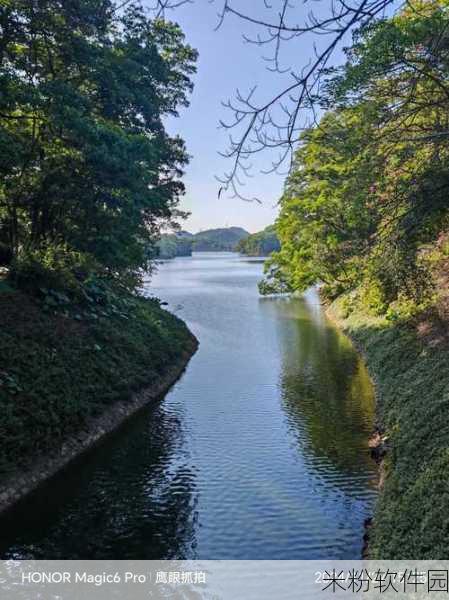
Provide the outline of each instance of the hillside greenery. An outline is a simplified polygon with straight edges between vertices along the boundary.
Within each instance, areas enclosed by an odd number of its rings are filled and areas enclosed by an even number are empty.
[[[243,229],[238,227],[231,227],[227,228],[220,228],[201,231],[195,234],[183,231],[173,234],[163,234],[160,240],[157,244],[157,257],[164,259],[170,259],[179,256],[190,256],[192,251],[207,252],[227,252],[238,251],[238,246],[240,242],[248,237],[249,233]]]
[[[32,274],[44,284],[47,273],[53,284],[57,274],[61,276],[61,285],[71,293],[94,273],[126,282],[130,288],[138,286],[140,273],[149,267],[160,229],[179,217],[176,206],[184,187],[179,178],[187,161],[186,149],[181,138],[169,136],[164,128],[163,118],[177,115],[178,107],[187,105],[196,54],[186,43],[179,27],[162,19],[151,19],[138,4],[130,3],[121,11],[111,0],[74,0],[70,2],[47,0],[37,3],[20,0],[1,3],[0,83],[2,90],[0,101],[0,258],[10,265],[11,274],[19,285]]]
[[[195,339],[181,320],[164,310],[156,299],[148,299],[112,289],[107,285],[91,286],[89,300],[75,308],[63,294],[55,292],[39,299],[3,283],[0,287],[0,312],[1,316],[0,339],[0,434],[2,441],[2,450],[0,458],[0,478],[12,475],[35,459],[62,446],[69,436],[84,430],[90,419],[101,414],[119,400],[126,400],[136,391],[159,382],[167,372],[168,368],[180,361],[186,352],[193,353],[196,346]]]
[[[363,353],[376,384],[378,426],[387,450],[382,469],[384,477],[369,537],[368,555],[377,559],[443,559],[447,553],[448,522],[445,514],[449,494],[447,468],[449,452],[448,432],[449,356],[449,238],[449,2],[445,0],[416,0],[392,18],[385,18],[358,31],[348,52],[345,66],[330,70],[322,101],[323,113],[319,123],[305,130],[281,199],[276,229],[282,246],[267,263],[265,280],[259,285],[262,293],[302,291],[312,285],[318,285],[325,300],[334,301],[330,310]]]
[[[241,227],[229,227],[227,228],[222,228],[206,230],[194,234],[193,239],[193,247],[194,251],[235,251],[239,242],[249,236],[249,233]]]
[[[247,238],[241,240],[237,245],[236,250],[241,253],[250,256],[259,256],[264,257],[270,255],[272,252],[280,250],[280,245],[274,224],[267,227],[263,230],[254,234],[249,235]]]
[[[432,300],[435,289],[434,266],[440,256],[437,240],[448,224],[449,154],[449,39],[448,35],[449,7],[446,1],[415,2],[395,17],[382,20],[358,32],[348,54],[347,65],[330,73],[323,104],[326,110],[318,125],[303,132],[293,171],[286,183],[276,228],[282,246],[267,266],[267,277],[261,288],[263,292],[281,290],[303,290],[312,284],[321,283],[323,294],[332,299],[345,292],[357,289],[369,309],[379,313],[406,314],[415,309],[420,310]]]
[[[447,330],[442,323],[431,319],[428,314],[426,321],[391,321],[382,316],[374,316],[356,304],[355,308],[349,309],[353,299],[344,295],[331,306],[331,313],[338,318],[341,326],[363,353],[376,384],[377,417],[387,451],[382,463],[383,483],[374,514],[373,524],[369,531],[368,553],[370,558],[380,560],[397,559],[445,559],[449,527],[446,515],[449,498],[449,479],[447,474],[449,466],[449,349]],[[429,334],[423,335],[424,329],[433,329]]]

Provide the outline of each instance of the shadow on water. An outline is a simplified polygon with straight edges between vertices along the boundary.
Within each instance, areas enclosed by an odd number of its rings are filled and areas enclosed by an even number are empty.
[[[150,559],[169,558],[187,555],[195,544],[194,528],[195,508],[191,492],[195,485],[195,472],[187,463],[186,457],[179,450],[183,443],[182,424],[177,414],[160,404],[134,418],[94,451],[81,458],[74,467],[70,467],[49,483],[20,503],[17,508],[0,521],[0,553],[1,557],[41,558]]]
[[[327,559],[360,558],[364,520],[371,512],[376,493],[376,468],[368,456],[367,439],[373,424],[373,391],[365,367],[350,343],[326,319],[313,290],[303,298],[259,298],[257,288],[263,265],[232,254],[196,254],[192,257],[163,264],[147,291],[162,298],[187,322],[200,341],[200,347],[180,381],[162,401],[140,414],[119,432],[18,507],[15,513],[0,521],[0,556],[5,557],[171,559]]]
[[[313,470],[317,469],[317,461],[325,458],[340,471],[344,471],[346,475],[370,473],[375,481],[374,466],[369,454],[367,441],[374,424],[374,390],[366,367],[348,339],[325,317],[316,294],[312,290],[303,298],[293,298],[277,299],[273,305],[265,300],[263,310],[276,313],[277,330],[282,356],[281,380],[280,384],[284,408],[290,429],[306,456],[310,456]]]

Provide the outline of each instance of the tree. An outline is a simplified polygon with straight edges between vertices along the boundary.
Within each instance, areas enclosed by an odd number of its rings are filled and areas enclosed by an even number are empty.
[[[325,283],[324,291],[333,296],[364,284],[380,309],[404,296],[419,303],[427,295],[432,279],[430,265],[426,264],[427,246],[435,241],[448,222],[449,150],[447,121],[449,64],[447,58],[448,3],[432,1],[416,4],[392,18],[366,28],[359,35],[354,46],[348,50],[348,63],[328,84],[327,104],[336,107],[323,117],[320,123],[301,138],[302,147],[297,153],[294,169],[288,180],[277,227],[282,243],[281,251],[269,267],[271,279],[286,279],[294,290],[319,282]]]
[[[342,110],[328,113],[322,120],[319,127],[313,128],[303,134],[301,148],[296,152],[295,167],[287,181],[284,194],[281,200],[281,210],[276,226],[282,247],[269,264],[268,269],[272,270],[275,264],[279,267],[272,272],[272,278],[286,280],[291,289],[302,290],[318,282],[326,283],[329,294],[333,295],[352,286],[359,276],[361,259],[369,246],[371,238],[375,230],[376,215],[369,200],[369,190],[376,180],[380,162],[366,148],[371,135],[371,127],[368,119],[369,107],[362,105],[355,110]]]
[[[0,98],[0,212],[1,234],[17,263],[29,254],[48,257],[58,252],[67,261],[80,262],[113,274],[133,275],[146,266],[161,225],[172,220],[183,186],[179,179],[187,159],[183,140],[166,134],[162,120],[164,115],[176,115],[179,106],[187,105],[196,54],[184,41],[184,36],[178,27],[160,18],[150,19],[138,5],[130,4],[122,12],[109,0],[44,0],[38,3],[28,0],[7,1],[0,6],[0,83],[2,91]]]
[[[251,256],[269,256],[271,253],[280,249],[280,245],[274,225],[270,225],[261,231],[244,238],[237,244],[236,251]]]

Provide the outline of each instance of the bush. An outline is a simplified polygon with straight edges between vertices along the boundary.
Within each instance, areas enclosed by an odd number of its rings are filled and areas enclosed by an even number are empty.
[[[364,282],[359,291],[359,297],[360,297],[362,306],[367,309],[370,314],[378,316],[384,314],[387,309],[388,305],[383,288],[377,280],[372,279]]]
[[[195,340],[182,321],[161,308],[157,300],[123,294],[114,298],[102,287],[94,298],[96,314],[93,320],[94,309],[89,305],[86,309],[66,315],[63,308],[57,306],[47,309],[46,303],[17,290],[11,290],[6,294],[0,294],[0,355],[2,359],[0,373],[0,435],[2,442],[0,457],[0,478],[10,474],[42,453],[60,448],[70,435],[83,429],[90,417],[99,415],[117,400],[127,400],[137,389],[157,383],[187,350],[193,351]],[[101,299],[109,303],[107,312],[97,301]],[[58,297],[52,294],[56,305]]]
[[[95,263],[90,256],[73,250],[64,245],[58,245],[39,250],[28,250],[21,253],[11,264],[10,278],[19,289],[34,293],[43,288],[47,288],[64,292],[77,299],[82,299],[82,284],[95,269]]]

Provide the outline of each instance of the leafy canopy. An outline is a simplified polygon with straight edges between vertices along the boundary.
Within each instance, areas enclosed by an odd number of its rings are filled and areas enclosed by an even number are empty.
[[[84,273],[94,269],[133,279],[141,268],[147,268],[160,227],[176,217],[176,206],[183,187],[179,178],[188,159],[183,140],[168,135],[163,126],[163,116],[176,115],[179,107],[187,105],[196,54],[186,43],[178,26],[160,19],[151,20],[138,5],[130,5],[125,12],[118,10],[110,0],[43,0],[39,2],[2,0],[0,11],[0,243],[17,264],[30,258],[42,264],[42,255],[53,256]]]
[[[303,290],[311,284],[322,283],[326,294],[333,297],[345,291],[362,287],[369,304],[381,311],[401,297],[407,297],[419,303],[425,300],[433,286],[429,248],[448,225],[449,154],[449,2],[432,0],[412,3],[398,15],[359,31],[349,52],[347,64],[329,80],[323,104],[329,108],[318,124],[302,135],[302,146],[296,155],[295,167],[287,181],[276,226],[282,246],[267,267],[267,279],[262,285],[263,293],[280,289]]]

